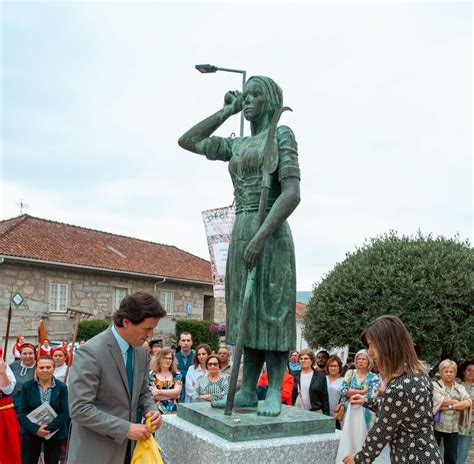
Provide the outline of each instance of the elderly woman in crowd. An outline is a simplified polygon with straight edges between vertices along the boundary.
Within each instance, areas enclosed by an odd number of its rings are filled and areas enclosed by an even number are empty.
[[[225,399],[229,390],[230,378],[229,374],[221,373],[221,360],[214,354],[212,354],[206,358],[205,366],[208,373],[200,377],[197,383],[193,401],[210,401],[208,402]]]
[[[376,360],[382,377],[387,386],[383,397],[369,398],[359,393],[351,396],[351,403],[362,405],[377,412],[377,419],[359,452],[345,456],[343,460],[344,464],[371,463],[377,458],[388,442],[390,449],[390,459],[392,463],[420,463],[441,464],[442,460],[433,434],[432,415],[432,389],[431,382],[422,363],[417,357],[411,336],[401,320],[397,316],[385,315],[368,324],[362,335],[362,341],[368,348],[368,353]]]
[[[378,394],[378,389],[380,385],[380,377],[372,372],[373,361],[365,349],[358,351],[355,357],[355,364],[356,368],[348,371],[344,377],[344,378],[341,390],[341,395],[349,399],[356,394],[362,395],[367,399],[375,398]],[[366,408],[364,416],[368,430],[372,426],[375,421],[376,417],[374,412]]]
[[[64,383],[54,378],[54,361],[48,356],[40,356],[36,364],[36,378],[27,382],[23,385],[23,390],[20,401],[19,418],[21,424],[22,446],[22,464],[37,464],[42,446],[44,447],[44,464],[57,464],[60,458],[61,446],[67,438],[67,429],[69,422],[68,399],[67,387]],[[44,403],[48,403],[57,415],[54,419],[43,424],[37,424],[28,419],[27,415]]]
[[[148,377],[148,381],[149,389],[161,413],[166,414],[176,413],[177,403],[181,393],[182,387],[182,374],[177,370],[174,352],[170,349],[160,349],[155,356],[152,357],[150,364],[151,368]]]
[[[460,421],[458,440],[458,458],[457,463],[462,464],[466,463],[470,445],[471,443],[473,432],[473,424],[474,416],[473,412],[474,400],[474,360],[468,360],[463,363],[460,368],[461,372],[460,378],[461,380],[461,385],[464,386],[471,399],[472,404],[471,406],[471,410],[468,409],[463,411],[463,417]],[[469,421],[469,416],[471,417],[471,421]]]
[[[327,386],[325,375],[314,368],[316,358],[312,350],[308,349],[304,349],[299,352],[298,360],[301,366],[301,370],[292,372],[294,379],[292,402],[294,406],[328,415],[330,414]]]
[[[433,382],[434,391],[433,393],[434,413],[440,412],[440,416],[439,421],[435,419],[434,431],[437,443],[440,444],[443,440],[444,450],[444,460],[445,464],[456,464],[458,456],[458,436],[461,411],[470,410],[472,405],[470,397],[464,386],[455,382],[457,367],[456,363],[452,360],[446,359],[441,362],[439,366],[440,380]],[[462,415],[470,421],[470,414],[464,414]]]
[[[54,372],[54,377],[64,383],[65,376],[67,369],[67,353],[65,347],[59,347],[53,351],[53,358],[55,367]]]
[[[20,348],[20,360],[10,364],[10,367],[16,379],[16,384],[12,396],[16,411],[18,410],[22,387],[24,383],[34,378],[35,365],[36,361],[36,349],[31,343],[24,343]]]
[[[343,380],[342,373],[343,367],[341,359],[337,356],[333,355],[328,358],[326,366],[328,373],[326,377],[329,401],[330,415],[332,416],[337,405],[340,401],[342,396],[342,388]],[[340,424],[339,421],[336,421],[337,428],[340,428]]]
[[[211,348],[206,344],[200,344],[196,349],[193,359],[192,364],[189,368],[186,375],[185,388],[185,402],[188,403],[192,402],[195,394],[195,391],[199,378],[206,374],[207,371],[206,366],[206,361],[207,357],[211,354]]]

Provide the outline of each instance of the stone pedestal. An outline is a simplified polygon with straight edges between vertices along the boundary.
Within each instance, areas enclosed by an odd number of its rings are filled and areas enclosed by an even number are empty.
[[[168,455],[172,464],[179,463],[206,464],[260,464],[265,463],[280,464],[299,463],[326,464],[335,462],[340,435],[340,431],[282,438],[261,439],[236,442],[232,442],[174,415],[165,415],[162,426],[156,435],[157,440],[162,448]]]

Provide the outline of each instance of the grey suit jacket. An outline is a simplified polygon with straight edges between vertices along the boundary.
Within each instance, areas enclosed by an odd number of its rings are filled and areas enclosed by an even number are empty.
[[[143,347],[134,347],[134,373],[132,397],[130,397],[123,357],[118,344],[110,328],[88,341],[88,342],[75,353],[74,361],[69,378],[69,409],[72,422],[68,448],[68,464],[109,464],[123,463],[127,446],[127,437],[131,421],[136,423],[137,407],[145,413],[157,410],[154,400],[148,389],[146,379],[148,371],[148,357]]]

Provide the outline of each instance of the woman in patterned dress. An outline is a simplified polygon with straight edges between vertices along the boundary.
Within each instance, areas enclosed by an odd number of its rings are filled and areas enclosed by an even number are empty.
[[[202,401],[210,401],[208,402],[224,399],[227,395],[229,389],[230,377],[228,374],[220,373],[221,361],[216,355],[212,354],[206,359],[206,367],[207,373],[199,378],[193,398],[193,402]]]
[[[360,394],[364,396],[364,398],[369,399],[377,397],[380,384],[380,377],[371,371],[373,365],[373,361],[365,349],[358,351],[355,357],[355,363],[356,369],[349,370],[344,377],[341,390],[341,396],[349,399],[356,394]],[[371,428],[376,419],[375,413],[368,409],[363,412],[368,430]],[[347,402],[345,402],[346,408],[347,409]]]
[[[345,456],[343,460],[344,464],[363,463],[370,463],[374,461],[388,442],[390,449],[390,458],[392,463],[417,463],[442,464],[442,459],[434,436],[432,416],[433,407],[432,392],[432,384],[422,363],[418,360],[411,336],[402,322],[397,316],[385,315],[368,324],[362,335],[362,340],[367,347],[369,355],[376,360],[383,380],[386,384],[384,396],[368,399],[359,394],[351,396],[351,403],[362,405],[377,412],[377,420],[369,432],[361,450],[357,453]]]
[[[148,382],[149,388],[159,409],[162,414],[169,414],[176,413],[177,403],[181,393],[182,387],[182,374],[177,370],[175,356],[174,352],[170,349],[161,349],[152,359],[150,363],[151,368],[148,377]]]

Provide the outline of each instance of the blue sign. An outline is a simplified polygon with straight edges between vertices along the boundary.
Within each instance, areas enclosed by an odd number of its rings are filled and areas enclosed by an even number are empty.
[[[192,315],[192,310],[193,308],[191,303],[188,303],[186,306],[186,311],[187,315]]]

